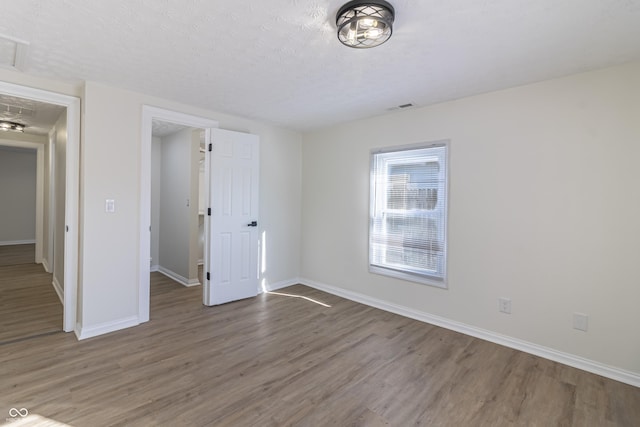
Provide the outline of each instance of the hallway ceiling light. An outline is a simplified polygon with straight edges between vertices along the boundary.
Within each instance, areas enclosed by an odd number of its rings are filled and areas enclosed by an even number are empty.
[[[24,132],[25,126],[25,125],[19,123],[7,121],[0,121],[0,131],[7,131]]]
[[[347,3],[340,8],[336,17],[337,33],[339,41],[348,47],[357,48],[369,48],[381,45],[391,37],[392,33],[392,26],[395,16],[395,12],[393,6],[386,1],[380,0],[354,0]]]

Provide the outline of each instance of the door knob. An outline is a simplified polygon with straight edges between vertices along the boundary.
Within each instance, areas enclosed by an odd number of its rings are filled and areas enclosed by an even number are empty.
[[[247,226],[252,227],[257,227],[257,221],[252,221],[251,223],[247,224]]]

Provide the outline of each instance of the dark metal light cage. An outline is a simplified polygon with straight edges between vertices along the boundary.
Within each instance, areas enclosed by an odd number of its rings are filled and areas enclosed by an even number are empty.
[[[369,48],[377,46],[387,41],[392,36],[392,25],[394,21],[395,13],[393,6],[387,2],[382,0],[353,0],[341,7],[336,16],[337,33],[339,41],[347,46],[355,48]]]

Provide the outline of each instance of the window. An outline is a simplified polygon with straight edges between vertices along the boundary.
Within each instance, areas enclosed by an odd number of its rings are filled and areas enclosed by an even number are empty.
[[[372,151],[369,262],[371,272],[382,274],[446,288],[446,252],[447,187],[447,152],[448,146],[446,142],[416,146]]]

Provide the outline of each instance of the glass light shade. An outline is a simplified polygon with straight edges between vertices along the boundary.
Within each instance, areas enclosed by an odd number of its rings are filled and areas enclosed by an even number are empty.
[[[355,0],[347,3],[339,10],[336,17],[337,33],[339,41],[347,46],[355,48],[370,48],[380,45],[388,40],[392,34],[392,27],[395,13],[393,7],[387,1],[371,1]]]
[[[9,131],[24,132],[25,125],[20,124],[20,123],[5,121],[0,121],[0,131]]]

